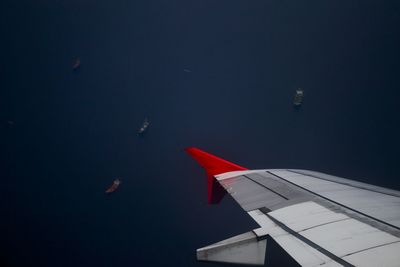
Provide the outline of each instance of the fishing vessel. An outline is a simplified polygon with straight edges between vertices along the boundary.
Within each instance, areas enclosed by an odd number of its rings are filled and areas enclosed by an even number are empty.
[[[112,185],[104,192],[108,194],[115,192],[117,190],[121,183],[121,180],[117,178],[117,179],[114,180]]]
[[[138,131],[138,134],[142,134],[146,132],[150,124],[150,123],[146,117],[141,127]]]
[[[293,105],[296,107],[302,106],[301,105],[303,101],[304,91],[300,88],[296,90],[293,100]]]

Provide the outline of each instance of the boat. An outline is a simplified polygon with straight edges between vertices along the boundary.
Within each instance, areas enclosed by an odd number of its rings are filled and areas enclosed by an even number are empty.
[[[117,178],[117,179],[114,180],[112,185],[105,191],[106,194],[110,194],[116,191],[120,185],[121,184],[121,180]]]
[[[73,70],[75,71],[79,69],[81,65],[81,62],[79,58],[78,57],[72,67]]]
[[[302,106],[301,105],[303,101],[304,91],[300,88],[298,89],[297,89],[293,99],[293,105],[296,107]]]
[[[147,130],[150,124],[147,118],[146,117],[141,127],[138,131],[138,134],[144,134]]]

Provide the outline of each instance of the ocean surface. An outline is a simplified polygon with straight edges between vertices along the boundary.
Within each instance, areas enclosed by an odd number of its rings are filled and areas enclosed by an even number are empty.
[[[400,2],[363,0],[324,1],[210,0],[19,0],[1,0],[0,5],[0,156],[1,163],[0,222],[0,265],[54,267],[101,266],[220,266],[195,261],[195,249],[250,230],[257,226],[229,195],[218,205],[207,205],[205,172],[183,151],[185,147],[196,146],[248,168],[300,168],[314,170],[400,190],[399,164],[400,134],[399,106],[400,92]],[[267,266],[297,266],[292,259],[273,244],[267,250]],[[292,103],[294,92],[299,87],[304,89],[304,102],[299,110],[294,109]],[[118,176],[123,182],[114,194],[106,195],[105,191]],[[151,124],[144,137],[136,133],[147,116]],[[79,57],[82,65],[75,71],[71,68]]]

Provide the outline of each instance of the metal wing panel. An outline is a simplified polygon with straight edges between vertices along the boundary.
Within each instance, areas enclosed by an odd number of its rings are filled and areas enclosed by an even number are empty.
[[[383,266],[396,266],[400,260],[400,256],[398,252],[393,254],[393,248],[398,246],[396,244],[400,243],[400,239],[368,225],[353,219],[349,218],[343,220],[327,222],[320,221],[318,225],[311,220],[310,227],[304,230],[298,226],[304,224],[304,221],[299,223],[293,220],[294,216],[288,213],[292,211],[289,207],[267,213],[259,211],[252,211],[248,214],[253,217],[262,227],[253,231],[260,237],[267,235],[270,236],[281,246],[298,262],[303,266]],[[324,208],[315,203],[304,203],[295,205],[297,209],[310,212],[317,211],[321,212],[326,215],[328,212],[323,210]],[[365,264],[364,255],[375,255],[379,260],[374,262],[380,262],[376,265]],[[390,254],[390,257],[381,257],[386,254]],[[377,255],[376,248],[382,255]]]
[[[285,208],[280,209],[270,212],[271,216],[282,222],[289,227],[297,232],[312,228],[317,226],[335,222],[350,219],[349,217],[341,213],[330,210],[314,202],[309,201],[303,203],[292,205]]]
[[[332,259],[300,240],[285,231],[277,225],[263,213],[259,210],[255,210],[247,213],[262,227],[252,231],[259,237],[269,236],[273,238],[287,253],[301,265],[310,267],[319,266],[327,263],[332,262]],[[342,265],[335,263],[328,266],[340,266]]]
[[[275,205],[280,203],[285,200],[283,197],[276,194],[262,186],[250,180],[244,176],[239,176],[237,177],[221,180],[219,182],[228,192],[240,205],[243,209],[247,211],[257,209],[263,207]]]
[[[367,215],[394,226],[400,228],[399,219],[400,221],[400,198],[393,195],[392,190],[389,190],[391,194],[386,194],[384,188],[379,189],[379,192],[369,189],[361,188],[317,178],[313,176],[309,176],[285,170],[271,170],[270,172],[294,184],[295,184],[335,202]],[[374,187],[375,190],[378,187]]]
[[[301,232],[304,237],[318,244],[322,247],[339,257],[343,257],[349,254],[355,253],[359,251],[366,250],[377,246],[381,246],[390,243],[400,241],[400,239],[392,235],[386,233],[368,225],[353,219],[344,220],[331,223],[312,228]]]
[[[277,179],[272,175],[266,172],[260,172],[256,173],[251,173],[243,176],[258,184],[281,196],[285,199],[288,200],[301,199],[305,196],[304,192],[290,185],[291,184],[284,183],[280,180]]]
[[[368,190],[382,193],[395,196],[400,197],[400,192],[395,190],[381,187],[361,182],[344,178],[331,175],[319,172],[307,170],[299,170],[289,169],[286,171],[288,171],[313,177],[324,180],[330,181],[355,187]]]
[[[244,210],[248,211],[264,207],[266,207],[272,210],[298,203],[310,200],[315,197],[314,196],[297,187],[292,185],[289,183],[277,178],[263,170],[258,171],[248,171],[229,173],[217,176],[217,180],[238,203]]]
[[[284,235],[279,235],[277,236],[271,235],[276,242],[294,259],[302,266],[311,266],[309,267],[320,266],[324,264],[331,263],[333,264],[329,266],[343,266],[333,261],[330,258],[296,238],[289,234]]]
[[[265,252],[267,243],[265,239],[263,240],[258,240],[256,235],[252,232],[249,232],[233,237],[211,245],[201,248],[197,250],[197,259],[203,261],[209,261],[225,263],[230,263],[256,265],[263,265],[265,258]]]
[[[356,266],[371,267],[381,266],[384,267],[398,267],[400,264],[399,260],[400,244],[399,242],[394,243],[359,252],[348,256],[344,257],[345,260],[350,262]]]
[[[400,242],[399,238],[366,224],[351,218],[339,212],[336,212],[313,202],[306,202],[269,212],[269,215],[314,244],[316,244],[326,250],[338,257],[342,257],[364,251],[396,242]],[[350,263],[353,258],[346,261]]]

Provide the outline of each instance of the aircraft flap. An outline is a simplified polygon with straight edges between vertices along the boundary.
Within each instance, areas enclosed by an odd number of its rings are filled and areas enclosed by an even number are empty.
[[[267,241],[266,239],[259,239],[256,234],[252,231],[244,233],[211,245],[198,249],[197,250],[197,259],[201,261],[206,261],[226,263],[244,264],[253,265],[264,265]]]

